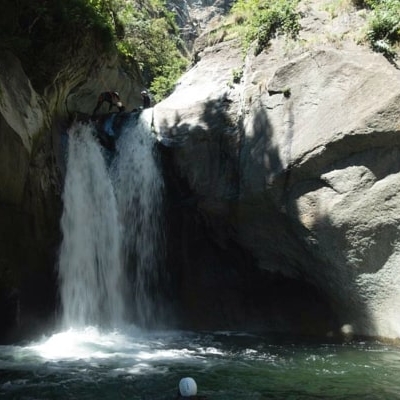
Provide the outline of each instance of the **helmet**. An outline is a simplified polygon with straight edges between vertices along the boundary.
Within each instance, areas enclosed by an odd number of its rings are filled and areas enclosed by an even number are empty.
[[[179,387],[180,395],[185,397],[197,395],[197,385],[194,379],[190,377],[186,377],[181,379],[179,383]]]
[[[148,91],[145,90],[141,91],[142,96],[143,95],[146,95],[148,93],[146,92]]]
[[[112,93],[119,97],[119,93],[116,91],[115,91]]]

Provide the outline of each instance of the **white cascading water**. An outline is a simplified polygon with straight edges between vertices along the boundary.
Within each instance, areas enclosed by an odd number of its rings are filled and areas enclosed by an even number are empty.
[[[158,284],[160,269],[164,259],[164,231],[162,222],[163,180],[155,158],[154,149],[155,137],[149,134],[151,125],[152,109],[142,111],[138,120],[132,117],[131,122],[125,125],[117,144],[118,157],[113,160],[112,171],[114,184],[123,234],[123,257],[124,263],[131,272],[133,287],[129,290],[133,295],[134,312],[135,320],[141,326],[148,326],[154,324],[160,315],[159,307],[155,312],[156,291]]]
[[[78,124],[69,131],[69,138],[67,168],[63,197],[64,209],[61,223],[63,238],[59,261],[59,270],[63,323],[65,327],[81,327],[89,325],[118,325],[123,321],[124,305],[120,288],[123,270],[120,248],[120,231],[115,196],[100,147],[94,138],[91,126]]]
[[[104,327],[119,327],[127,321],[127,315],[133,310],[139,324],[148,323],[152,310],[152,302],[149,289],[157,279],[159,262],[163,254],[161,221],[161,207],[163,182],[152,153],[153,143],[145,113],[137,120],[132,117],[123,127],[111,168],[107,167],[102,148],[93,137],[93,128],[89,125],[78,125],[70,131],[66,177],[63,197],[64,201],[64,210],[61,223],[63,236],[59,262],[60,291],[61,295],[63,323],[65,328],[93,325]],[[125,294],[133,292],[135,309],[131,310],[131,302]],[[127,276],[132,276],[134,288],[126,288]],[[132,268],[136,273],[127,274]],[[134,255],[137,260],[133,260],[130,255]]]

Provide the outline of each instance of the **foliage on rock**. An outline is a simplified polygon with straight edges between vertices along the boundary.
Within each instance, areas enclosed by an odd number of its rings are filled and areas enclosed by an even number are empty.
[[[150,0],[144,1],[126,0],[120,3],[116,8],[118,16],[124,27],[124,35],[118,43],[118,48],[127,60],[133,59],[137,62],[145,80],[149,85],[155,100],[159,101],[171,92],[175,83],[186,67],[188,61],[184,56],[184,46],[179,37],[179,31],[174,18],[174,14],[166,9],[164,0]]]
[[[0,18],[0,48],[10,50],[19,57],[35,88],[40,91],[53,80],[64,60],[64,54],[73,47],[78,48],[89,36],[95,39],[97,45],[102,46],[101,50],[106,51],[111,49],[113,41],[113,32],[105,15],[98,12],[88,1],[78,0],[69,0],[68,2],[60,0],[33,2],[29,0],[11,1],[7,0],[7,5],[2,7],[2,12]]]
[[[75,50],[86,45],[92,47],[96,53],[100,54],[118,50],[126,65],[135,69],[138,62],[147,85],[153,90],[155,98],[159,100],[171,91],[176,80],[182,72],[186,65],[177,29],[172,13],[168,12],[162,0],[45,0],[38,2],[27,0],[5,0],[7,4],[3,6],[0,18],[0,50],[10,50],[19,57],[36,90],[41,91],[53,81],[65,61],[65,57],[71,59]]]
[[[259,54],[263,49],[267,47],[270,40],[277,34],[286,34],[295,38],[298,33],[300,28],[299,22],[300,16],[296,9],[299,0],[279,0],[268,2],[257,0],[238,0],[234,5],[231,12],[235,15],[236,23],[244,27],[244,36],[243,36],[245,48],[248,48],[253,41],[256,41],[255,53]]]
[[[267,2],[259,0],[237,0],[234,4],[228,17],[222,20],[221,24],[208,32],[208,44],[210,45],[236,37],[240,37],[245,51],[249,49],[251,45],[255,45],[255,55],[267,48],[271,39],[280,34],[284,34],[295,39],[300,30],[300,14],[297,8],[300,0],[276,0]],[[368,10],[368,17],[366,25],[366,34],[365,39],[375,51],[382,52],[388,59],[395,59],[400,45],[400,0],[352,0],[353,5],[358,8]]]
[[[368,40],[374,50],[381,52],[390,59],[396,58],[395,46],[400,44],[400,0],[366,0],[366,4],[372,8],[372,12],[369,19],[369,24],[367,35]]]

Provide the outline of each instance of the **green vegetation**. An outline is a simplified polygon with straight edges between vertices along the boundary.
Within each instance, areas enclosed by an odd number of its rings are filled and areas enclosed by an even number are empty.
[[[397,57],[396,50],[399,51],[400,39],[400,0],[351,0],[350,4],[348,0],[335,0],[326,4],[324,9],[330,13],[332,17],[336,17],[343,11],[349,11],[349,6],[367,10],[367,24],[365,28],[365,33],[361,39],[369,43],[372,49],[385,55],[388,59],[392,60]]]
[[[259,53],[268,46],[269,42],[275,35],[284,34],[296,38],[300,28],[299,22],[300,16],[296,9],[300,0],[237,0],[232,8],[230,15],[219,28],[213,30],[211,40],[216,40],[219,34],[223,41],[234,37],[234,33],[242,39],[245,52],[255,41],[255,55]],[[381,52],[390,59],[395,58],[400,45],[400,0],[352,0],[353,5],[359,8],[366,8],[370,10],[366,39],[374,50]],[[332,16],[337,12],[348,7],[348,0],[340,0],[329,5]]]
[[[171,92],[176,82],[188,64],[184,46],[179,37],[179,32],[172,12],[168,11],[164,0],[43,0],[39,1],[25,0],[5,0],[0,15],[0,50],[9,49],[19,57],[36,90],[41,91],[51,83],[66,61],[70,62],[75,49],[89,45],[94,46],[98,53],[118,51],[128,69],[134,70],[138,65],[145,82],[158,102]],[[268,47],[269,42],[275,35],[284,34],[296,38],[300,28],[297,7],[299,0],[237,0],[233,5],[230,15],[217,27],[209,33],[209,42],[214,43],[240,36],[245,52],[255,43],[255,55]],[[351,0],[355,6],[369,8],[368,29],[366,37],[374,50],[382,52],[389,58],[395,58],[400,41],[400,0]],[[234,81],[240,79],[239,75],[234,77]]]
[[[106,17],[91,6],[88,2],[80,0],[71,0],[67,1],[59,0],[35,2],[28,0],[11,1],[7,0],[8,4],[3,6],[0,18],[0,48],[10,50],[19,57],[35,88],[40,91],[51,82],[64,60],[64,53],[70,51],[72,46],[77,47],[81,46],[89,31],[98,38],[98,43],[103,46],[103,50],[111,49],[113,41],[113,32]]]
[[[242,37],[245,50],[256,40],[255,54],[259,54],[262,50],[268,46],[270,40],[277,34],[285,34],[292,37],[296,37],[300,29],[299,20],[299,15],[296,10],[299,0],[277,0],[273,1],[257,0],[238,0],[234,5],[232,9],[232,14],[234,15],[236,24],[242,29]]]
[[[240,83],[241,80],[243,76],[243,68],[239,68],[241,69],[235,69],[232,71],[233,79],[232,77],[233,83],[237,84]]]
[[[400,44],[400,0],[365,0],[365,4],[372,9],[368,22],[368,27],[367,38],[373,49],[382,53],[390,59],[394,59],[396,55],[395,46]]]
[[[287,87],[283,88],[282,92],[285,98],[289,98],[291,95],[291,91],[290,87]]]
[[[163,0],[43,0],[37,3],[30,0],[7,0],[0,15],[0,50],[9,49],[19,57],[36,90],[41,91],[50,84],[66,60],[70,61],[76,49],[88,43],[96,48],[97,53],[118,51],[128,69],[135,69],[138,63],[146,84],[158,101],[171,91],[175,82],[187,64],[182,45],[179,41],[178,31],[173,14],[167,10]]]
[[[119,19],[124,27],[125,35],[117,44],[120,52],[127,60],[134,59],[138,64],[146,81],[150,84],[150,89],[157,102],[170,93],[176,81],[181,75],[187,65],[188,61],[184,56],[184,44],[180,41],[178,28],[174,20],[174,15],[166,9],[164,2],[159,0],[153,0],[140,7],[134,1],[121,3],[117,11]]]
[[[321,9],[322,9],[330,14],[331,18],[335,18],[339,16],[341,13],[345,12],[345,13],[354,9],[354,6],[359,7],[361,6],[358,3],[362,0],[333,0],[329,2],[322,5]]]

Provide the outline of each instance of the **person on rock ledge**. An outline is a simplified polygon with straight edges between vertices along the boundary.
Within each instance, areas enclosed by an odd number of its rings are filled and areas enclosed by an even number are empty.
[[[119,93],[115,91],[111,92],[102,92],[99,96],[97,104],[94,110],[92,115],[94,116],[104,102],[110,103],[109,104],[109,109],[108,111],[109,113],[114,106],[118,108],[119,112],[124,112],[125,108],[122,103],[119,96]]]
[[[136,108],[136,107],[132,109],[132,112],[140,112],[143,110],[151,107],[151,100],[149,95],[147,91],[146,90],[142,90],[144,91],[141,91],[142,102],[142,106],[141,106],[138,108]]]
[[[143,109],[149,108],[151,103],[149,95],[147,91],[145,90],[144,89],[141,93],[143,104]]]

